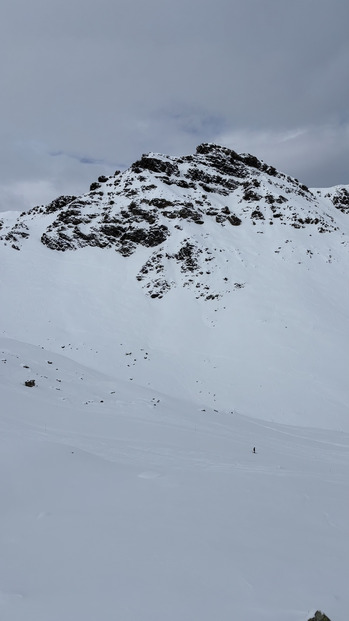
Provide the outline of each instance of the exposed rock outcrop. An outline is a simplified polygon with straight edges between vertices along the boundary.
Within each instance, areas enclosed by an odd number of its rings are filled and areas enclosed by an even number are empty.
[[[307,229],[310,236],[339,230],[336,215],[349,212],[349,191],[344,187],[338,187],[331,191],[318,191],[314,194],[305,186],[249,154],[239,154],[225,147],[205,143],[198,146],[195,154],[176,158],[157,154],[145,154],[124,172],[117,171],[110,177],[101,174],[82,197],[60,196],[46,206],[39,206],[19,215],[15,223],[7,226],[5,222],[0,223],[0,241],[19,251],[31,234],[32,221],[40,219],[41,241],[48,249],[61,252],[88,247],[112,249],[124,257],[129,257],[142,248],[149,249],[149,255],[136,277],[151,297],[161,297],[173,287],[172,279],[167,272],[170,264],[176,263],[184,279],[183,285],[195,289],[197,296],[212,299],[221,294],[216,291],[214,284],[203,290],[200,276],[212,274],[207,265],[214,260],[203,242],[216,226],[226,228],[232,247],[239,244],[239,231],[252,225],[259,234],[266,232],[270,225],[290,229]],[[222,276],[223,282],[228,282],[228,273]],[[328,208],[323,209],[324,200]]]

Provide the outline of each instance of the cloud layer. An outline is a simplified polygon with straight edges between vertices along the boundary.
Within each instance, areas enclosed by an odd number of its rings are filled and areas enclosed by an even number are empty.
[[[179,0],[175,3],[165,0],[101,0],[98,4],[89,0],[52,0],[48,3],[41,0],[3,0],[0,23],[2,72],[0,171],[0,209],[25,208],[36,202],[44,202],[61,193],[82,193],[97,176],[127,166],[143,152],[154,151],[177,155],[190,152],[202,141],[220,142],[237,150],[251,152],[311,186],[325,186],[348,182],[348,89],[349,41],[347,35],[349,12],[347,0],[295,0],[291,3],[278,0],[215,0]]]

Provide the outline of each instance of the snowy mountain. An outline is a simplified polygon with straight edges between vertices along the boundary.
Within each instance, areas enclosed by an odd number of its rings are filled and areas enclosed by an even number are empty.
[[[313,190],[248,154],[239,154],[218,145],[202,144],[193,155],[176,158],[157,154],[144,155],[126,171],[98,179],[82,197],[64,196],[24,213],[6,212],[0,218],[1,429],[2,485],[6,511],[2,517],[0,609],[4,619],[46,621],[66,619],[141,621],[231,619],[306,620],[316,608],[323,607],[332,621],[345,619],[348,531],[346,511],[348,438],[348,289],[347,285],[349,186]]]
[[[3,334],[59,352],[63,348],[76,361],[90,364],[95,368],[175,396],[182,393],[200,404],[277,421],[342,429],[347,424],[346,365],[342,346],[346,325],[347,293],[344,282],[348,250],[349,193],[346,187],[312,191],[250,155],[241,155],[220,146],[204,144],[198,147],[195,155],[178,158],[152,154],[144,156],[126,171],[109,178],[101,177],[83,197],[61,197],[45,207],[36,207],[27,213],[3,215],[1,226],[1,244],[3,272]]]

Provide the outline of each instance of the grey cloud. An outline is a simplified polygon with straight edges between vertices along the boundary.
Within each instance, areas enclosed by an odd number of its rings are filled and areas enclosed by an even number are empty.
[[[0,188],[29,179],[34,183],[46,182],[61,193],[69,193],[73,187],[85,192],[87,180],[97,172],[107,174],[118,160],[128,164],[149,150],[178,154],[192,151],[199,142],[218,139],[226,134],[234,135],[242,142],[232,145],[238,151],[254,149],[253,136],[275,136],[304,129],[304,138],[296,143],[301,178],[316,185],[330,185],[342,175],[341,182],[348,182],[348,172],[340,164],[346,152],[340,133],[348,122],[348,47],[347,27],[349,12],[346,0],[294,0],[288,3],[277,0],[218,0],[214,3],[207,0],[148,0],[101,0],[98,4],[89,0],[3,1],[0,28],[2,95],[1,101]],[[292,148],[272,139],[267,153],[273,164],[292,162]],[[314,141],[321,152],[309,166],[308,154]],[[338,139],[336,155],[334,143],[324,137],[330,126]],[[32,148],[34,144],[44,145],[41,149]]]

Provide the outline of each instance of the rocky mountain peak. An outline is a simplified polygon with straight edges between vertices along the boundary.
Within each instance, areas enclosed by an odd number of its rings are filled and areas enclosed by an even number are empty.
[[[147,249],[147,256],[136,276],[152,297],[161,297],[173,286],[169,266],[175,263],[183,277],[183,284],[193,288],[199,297],[213,299],[222,294],[222,287],[202,286],[202,276],[209,277],[220,253],[239,253],[244,235],[266,234],[270,239],[272,227],[283,241],[277,252],[283,254],[283,243],[297,246],[296,231],[303,231],[308,237],[338,232],[342,225],[340,218],[349,211],[349,193],[346,187],[310,191],[307,187],[250,154],[240,154],[228,148],[213,144],[205,143],[198,146],[195,154],[175,157],[152,153],[145,154],[124,172],[117,171],[110,177],[102,175],[90,187],[89,191],[80,197],[62,196],[45,206],[35,207],[28,212],[20,214],[14,223],[0,222],[1,240],[16,250],[20,249],[36,223],[35,231],[40,230],[40,241],[50,250],[63,252],[88,247],[113,249],[124,257],[130,257],[142,249]],[[230,279],[229,269],[224,269],[223,284]]]

